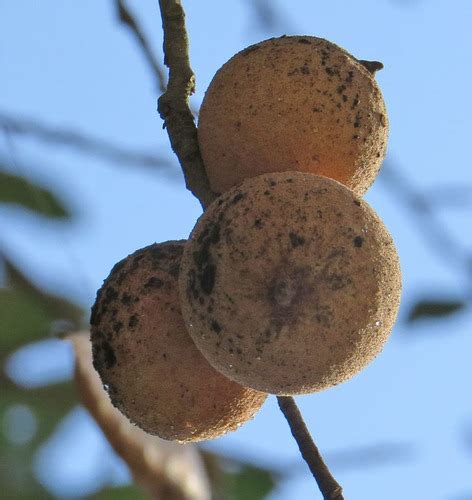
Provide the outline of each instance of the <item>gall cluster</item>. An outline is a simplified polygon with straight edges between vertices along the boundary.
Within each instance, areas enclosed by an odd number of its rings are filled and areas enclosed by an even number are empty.
[[[142,429],[166,439],[187,442],[215,438],[238,427],[255,415],[269,394],[284,395],[304,394],[325,390],[356,375],[381,351],[394,325],[400,301],[401,275],[394,242],[381,220],[362,197],[377,176],[386,151],[388,124],[385,106],[371,66],[324,39],[306,36],[291,36],[267,40],[247,48],[234,56],[217,72],[208,89],[201,108],[198,127],[199,144],[211,187],[219,196],[199,218],[188,240],[154,244],[139,250],[116,264],[100,289],[91,315],[91,336],[95,366],[115,406]]]

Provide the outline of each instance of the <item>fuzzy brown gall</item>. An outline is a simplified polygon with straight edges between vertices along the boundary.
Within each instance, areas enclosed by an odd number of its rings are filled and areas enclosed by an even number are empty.
[[[243,50],[230,59],[215,75],[204,97],[199,116],[198,141],[212,190],[220,194],[247,178],[270,172],[293,170],[307,172],[335,179],[362,196],[375,179],[385,155],[388,135],[388,121],[385,105],[371,66],[379,69],[379,62],[366,68],[367,61],[360,62],[343,49],[324,39],[308,36],[288,36],[264,41]]]
[[[199,219],[184,250],[180,283],[183,316],[192,338],[209,362],[222,373],[240,383],[258,390],[279,395],[300,394],[323,390],[351,378],[365,367],[381,350],[388,338],[398,311],[401,286],[399,262],[392,239],[382,222],[369,205],[340,183],[324,177],[295,172],[264,175],[247,180],[218,198]]]
[[[254,416],[266,399],[266,395],[235,383],[213,369],[195,346],[186,329],[181,315],[178,288],[178,279],[184,240],[151,245],[134,253],[115,265],[99,292],[92,311],[91,332],[94,365],[108,391],[112,403],[133,422],[147,432],[165,439],[185,442],[212,439],[235,429]]]

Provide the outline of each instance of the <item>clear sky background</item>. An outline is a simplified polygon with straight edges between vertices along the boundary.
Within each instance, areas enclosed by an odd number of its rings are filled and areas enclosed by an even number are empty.
[[[0,0],[0,111],[14,116],[38,119],[53,126],[71,128],[134,149],[153,152],[164,159],[161,171],[121,165],[64,148],[47,146],[33,138],[13,136],[13,148],[0,133],[0,155],[15,155],[15,173],[25,175],[55,190],[76,215],[72,224],[40,221],[29,213],[0,208],[0,248],[48,290],[68,296],[89,308],[97,290],[115,262],[150,242],[186,238],[200,213],[199,203],[186,191],[156,109],[157,91],[146,63],[129,33],[118,22],[112,1]],[[310,430],[349,500],[472,500],[472,447],[465,445],[472,431],[471,362],[472,341],[470,307],[446,320],[426,320],[407,326],[405,320],[413,302],[420,297],[464,296],[471,279],[457,263],[436,253],[399,195],[382,175],[365,197],[385,221],[397,244],[404,276],[403,300],[399,321],[385,350],[366,370],[352,380],[324,393],[297,398]],[[232,55],[251,43],[282,34],[307,34],[328,38],[361,59],[381,60],[386,68],[376,75],[390,113],[389,166],[438,202],[435,213],[460,246],[471,251],[472,167],[470,158],[472,102],[471,30],[472,4],[469,0],[350,0],[271,2],[280,14],[270,28],[258,23],[251,0],[212,1],[184,2],[190,39],[192,65],[197,77],[197,92],[192,101],[198,106],[214,73]],[[60,497],[85,494],[98,487],[92,471],[99,462],[110,480],[121,482],[127,477],[122,465],[113,456],[89,417],[78,408],[41,450],[36,463],[37,475]],[[316,486],[304,465],[274,398],[270,398],[256,418],[236,432],[211,443],[207,447],[287,470],[290,475],[271,496],[271,500],[316,498]],[[72,358],[68,347],[53,341],[44,344],[41,351],[22,351],[12,358],[7,368],[14,379],[28,386],[71,375]],[[162,39],[157,0],[129,1],[161,58]],[[363,461],[364,451],[371,458],[377,449],[377,459]]]

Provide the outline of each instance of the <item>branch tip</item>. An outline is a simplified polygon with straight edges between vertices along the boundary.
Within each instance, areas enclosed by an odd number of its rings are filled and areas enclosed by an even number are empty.
[[[306,425],[293,397],[285,396],[277,396],[279,406],[287,421],[291,430],[292,434],[296,441],[303,459],[305,460],[313,475],[325,500],[343,500],[342,488],[332,475],[324,461],[309,432]]]

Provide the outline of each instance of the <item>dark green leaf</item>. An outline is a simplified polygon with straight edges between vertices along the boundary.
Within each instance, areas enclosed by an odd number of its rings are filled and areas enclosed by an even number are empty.
[[[419,300],[412,308],[408,316],[407,321],[410,323],[421,319],[432,318],[437,318],[437,319],[448,316],[463,309],[466,305],[465,301],[447,300],[449,299],[439,300],[426,300]]]
[[[33,297],[15,290],[0,290],[0,343],[2,352],[8,351],[15,348],[24,343],[45,337],[49,332],[49,328],[55,317],[37,301]]]
[[[47,500],[51,499],[51,494],[46,491],[35,479],[32,468],[32,458],[34,451],[30,446],[16,446],[16,447],[0,445],[0,498],[11,500]]]
[[[0,289],[0,355],[25,343],[43,338],[50,332],[51,324],[55,321],[63,320],[70,322],[75,329],[82,324],[83,311],[79,307],[64,299],[44,292],[32,283],[8,260],[4,258],[6,273],[6,288]]]
[[[32,389],[26,389],[19,387],[2,374],[0,381],[2,388],[2,396],[0,400],[0,420],[3,420],[4,412],[12,405],[26,405],[34,414],[36,418],[38,427],[35,435],[31,443],[32,446],[38,445],[50,435],[64,415],[68,412],[75,406],[79,404],[75,388],[72,382],[58,384]],[[0,445],[5,447],[8,443],[5,436],[0,433]]]
[[[24,178],[4,172],[0,172],[0,203],[6,203],[18,205],[33,211],[41,215],[57,218],[69,218],[71,214],[51,192],[35,184]]]
[[[90,499],[97,500],[148,500],[150,497],[137,487],[135,486],[128,486],[126,487],[112,488],[108,488],[101,491],[89,497]]]
[[[65,414],[77,404],[77,398],[72,382],[65,384],[58,384],[32,390],[18,387],[1,372],[0,377],[1,396],[0,401],[0,421],[4,421],[4,416],[7,409],[14,405],[26,405],[35,416],[37,427],[36,431],[30,442],[19,444],[11,443],[6,434],[6,426],[0,434],[0,498],[17,499],[46,499],[52,497],[37,482],[34,476],[32,468],[33,458],[39,444],[49,437]]]
[[[252,466],[245,465],[236,474],[232,474],[228,478],[228,494],[227,498],[233,500],[262,500],[273,490],[275,483],[273,476],[269,471]]]
[[[244,461],[204,450],[200,450],[205,463],[206,470],[212,487],[213,500],[263,500],[273,490],[277,482],[281,477],[281,472],[274,470],[254,465]]]

